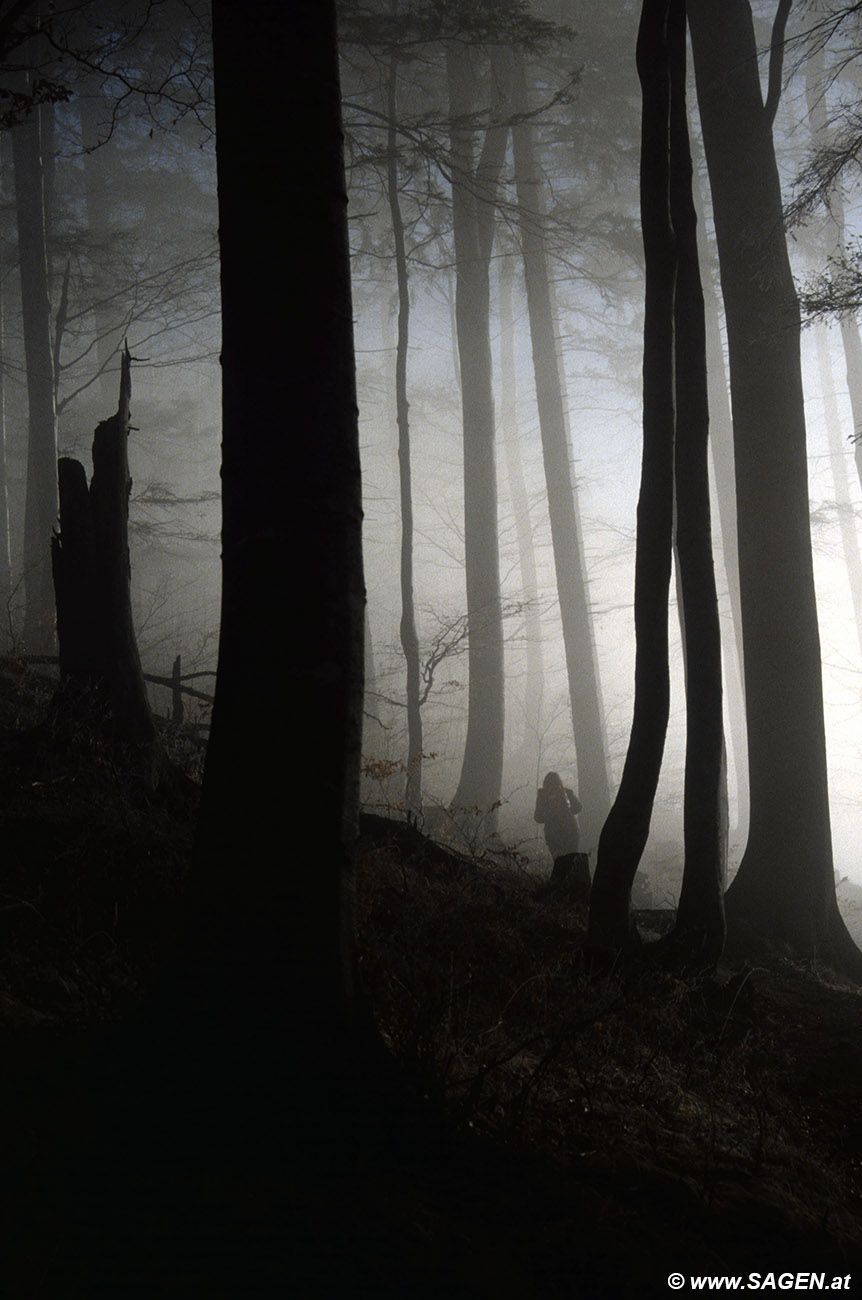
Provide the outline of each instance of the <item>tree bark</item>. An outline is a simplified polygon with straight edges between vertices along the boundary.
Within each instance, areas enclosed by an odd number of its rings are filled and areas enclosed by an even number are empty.
[[[769,119],[762,99],[751,13],[746,0],[729,0],[719,8],[708,0],[688,0],[699,106],[711,186],[728,335],[733,414],[751,809],[748,845],[726,901],[730,930],[741,926],[842,964],[862,965],[838,915],[834,888],[818,626],[810,539],[806,449],[799,343],[799,311],[783,232],[781,195]]]
[[[96,550],[86,471],[80,461],[63,457],[58,463],[60,514],[60,531],[52,540],[52,564],[56,603],[61,687],[65,694],[106,694],[105,668],[106,644],[104,618],[96,592],[98,588]]]
[[[329,1139],[351,1122],[356,1100],[352,853],[356,832],[362,715],[364,581],[361,554],[361,498],[350,284],[334,4],[302,0],[289,9],[271,2],[256,9],[254,22],[230,0],[215,0],[213,18],[223,333],[223,592],[218,674],[192,871],[186,993],[206,1085],[217,1070],[219,1095],[232,1097],[234,1120],[251,1128],[263,1121],[270,1146],[273,1123],[293,1141]],[[284,647],[281,675],[260,673],[261,646]],[[314,835],[311,856],[291,852],[295,817]],[[272,167],[274,151],[290,160],[283,170]]]

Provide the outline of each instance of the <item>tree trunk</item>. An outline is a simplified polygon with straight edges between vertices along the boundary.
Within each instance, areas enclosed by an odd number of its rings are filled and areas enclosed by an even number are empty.
[[[503,639],[498,535],[495,430],[490,333],[489,268],[494,226],[493,198],[504,155],[507,131],[502,127],[489,127],[478,166],[473,161],[472,68],[468,49],[450,42],[446,52],[451,127],[453,228],[456,266],[456,317],[463,418],[466,583],[468,623],[468,717],[464,756],[458,786],[450,807],[458,816],[476,817],[483,832],[493,831],[501,792],[504,732]]]
[[[128,505],[131,487],[128,459],[128,439],[130,427],[131,359],[127,348],[122,358],[118,413],[96,427],[93,444],[93,474],[90,487],[90,498],[97,555],[107,614],[108,682],[114,733],[122,742],[138,745],[153,744],[155,733],[143,679],[132,614],[128,528]]]
[[[540,180],[536,163],[532,124],[526,118],[513,127],[513,149],[533,361],[558,598],[562,627],[578,774],[578,793],[584,810],[580,817],[584,844],[594,846],[611,802],[604,741],[600,685],[582,538],[570,468],[566,413],[549,279],[548,258],[542,226],[544,215]],[[528,107],[523,60],[518,58],[512,68],[512,102],[516,113],[526,114]]]
[[[387,102],[388,127],[387,146],[387,192],[394,243],[398,299],[395,386],[401,518],[400,582],[401,598],[400,638],[406,666],[406,705],[408,729],[407,771],[405,801],[409,814],[421,814],[423,736],[420,698],[421,686],[420,656],[415,614],[413,564],[413,510],[409,408],[407,393],[407,367],[410,309],[407,259],[398,185],[397,120],[397,59],[393,56],[390,63]]]
[[[98,596],[96,548],[86,472],[80,461],[63,457],[58,463],[60,514],[60,531],[52,540],[53,577],[56,603],[61,693],[70,703],[72,696],[100,695],[102,705],[107,694],[105,617]]]
[[[511,759],[513,769],[518,773],[529,771],[532,779],[538,781],[539,745],[544,688],[544,665],[542,645],[542,633],[533,525],[518,436],[515,331],[512,299],[513,259],[507,256],[501,259],[499,274],[499,300],[501,431],[518,547],[521,584],[525,606],[524,616],[525,636],[525,681],[522,699],[524,714],[520,746]]]
[[[318,1144],[349,1127],[355,1106],[352,852],[356,831],[362,711],[364,589],[361,554],[361,494],[339,87],[333,3],[301,0],[289,10],[271,3],[256,10],[254,22],[230,0],[215,0],[213,18],[223,335],[223,592],[218,674],[190,888],[192,915],[185,969],[202,1081],[231,1098],[233,1123],[252,1128],[262,1123],[270,1148],[277,1132]],[[280,674],[260,673],[261,646],[284,647]],[[311,854],[292,853],[296,817],[314,838]],[[272,167],[274,151],[290,161],[284,169]]]
[[[51,539],[58,513],[57,462],[57,441],[51,315],[49,298],[42,155],[38,112],[34,111],[11,131],[15,181],[29,422],[24,552],[24,575],[26,602],[23,641],[28,652],[48,653],[53,649],[55,617],[51,577]]]
[[[726,801],[722,702],[721,640],[712,548],[708,462],[709,426],[705,314],[697,247],[697,220],[694,206],[686,102],[686,20],[684,0],[671,0],[669,34],[671,94],[670,133],[671,150],[670,203],[677,253],[675,304],[675,372],[676,428],[674,470],[676,501],[676,545],[682,597],[686,709],[686,747],[684,804],[684,873],[671,945],[684,948],[687,961],[709,969],[716,965],[726,940],[723,898],[726,860]]]
[[[646,268],[643,378],[643,447],[640,493],[638,502],[634,608],[636,643],[634,715],[619,791],[601,833],[589,915],[590,948],[619,950],[632,939],[630,911],[631,886],[646,843],[663,754],[669,712],[668,613],[673,527],[674,383],[674,299],[676,251],[669,210],[669,164],[670,85],[666,38],[667,0],[644,0],[637,43],[637,63],[643,98],[640,177],[642,223]]]
[[[828,797],[819,638],[810,540],[806,450],[799,344],[799,312],[783,232],[781,195],[768,114],[762,100],[751,12],[745,0],[727,0],[720,8],[707,0],[688,0],[699,106],[711,185],[728,335],[734,432],[751,810],[749,838],[742,863],[726,898],[731,931],[742,926],[787,943],[801,952],[862,965],[838,914],[835,898]]]
[[[60,667],[63,690],[68,700],[92,691],[105,706],[110,734],[117,744],[148,752],[152,782],[157,782],[162,758],[144,683],[132,616],[128,532],[128,506],[131,483],[128,462],[128,437],[130,425],[131,359],[127,349],[122,359],[118,412],[96,428],[93,444],[93,476],[88,490],[84,468],[79,462],[66,458],[59,460],[60,506],[60,533],[53,541],[52,548],[60,649]]]

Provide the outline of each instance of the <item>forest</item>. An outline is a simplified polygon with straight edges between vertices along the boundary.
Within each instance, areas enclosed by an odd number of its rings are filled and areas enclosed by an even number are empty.
[[[644,1296],[707,1289],[852,1291],[862,1276],[862,732],[862,72],[860,6],[829,0],[266,0],[246,10],[228,0],[0,0],[0,1106],[0,1276],[10,1297],[548,1297]]]

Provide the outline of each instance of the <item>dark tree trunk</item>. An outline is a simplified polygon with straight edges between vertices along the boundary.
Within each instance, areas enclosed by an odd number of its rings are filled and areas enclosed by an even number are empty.
[[[714,967],[723,949],[725,934],[723,899],[726,841],[721,641],[712,547],[708,464],[709,418],[704,301],[697,252],[697,223],[692,190],[692,168],[686,106],[686,20],[684,0],[671,0],[669,37],[671,73],[671,142],[670,207],[676,242],[675,347],[676,437],[675,441],[676,545],[682,601],[686,707],[686,748],[684,806],[684,873],[671,945],[700,967]]]
[[[421,682],[419,647],[416,625],[413,578],[413,509],[409,407],[407,392],[407,367],[410,307],[407,258],[398,184],[397,123],[397,59],[393,57],[390,64],[387,101],[388,126],[387,143],[387,193],[393,233],[398,299],[395,387],[401,517],[400,585],[401,595],[400,638],[406,666],[406,704],[408,731],[407,771],[405,799],[408,810],[415,815],[422,811],[422,762],[423,740],[420,694]]]
[[[495,430],[490,333],[489,269],[494,227],[493,198],[505,151],[507,131],[501,127],[489,127],[478,166],[473,159],[472,72],[468,50],[451,43],[446,54],[451,122],[453,225],[456,265],[456,316],[463,417],[466,588],[468,621],[468,716],[464,758],[451,809],[459,815],[480,817],[483,831],[493,830],[502,783],[504,728],[503,635],[498,533]]]
[[[600,684],[581,531],[571,470],[564,392],[561,377],[545,240],[542,225],[544,208],[535,154],[532,125],[526,117],[512,129],[516,183],[537,403],[558,596],[563,635],[578,776],[578,794],[584,809],[581,818],[583,843],[591,849],[595,844],[611,803],[604,739]],[[523,58],[515,59],[512,71],[512,102],[516,113],[527,113],[528,107]]]
[[[78,460],[62,457],[58,463],[60,511],[60,530],[52,541],[53,576],[56,602],[60,676],[63,695],[88,696],[92,693],[105,697],[106,645],[102,615],[99,610],[96,549],[88,486],[85,468]]]
[[[783,231],[781,193],[771,134],[771,116],[762,99],[751,10],[745,0],[728,0],[718,7],[709,0],[688,0],[699,106],[711,185],[728,335],[733,412],[751,812],[749,837],[743,860],[726,898],[730,932],[748,929],[848,967],[862,968],[862,960],[841,922],[835,898],[826,761],[819,636],[810,539],[806,446],[799,340],[799,311]]]
[[[54,580],[60,648],[61,693],[59,707],[92,694],[105,711],[110,734],[118,744],[148,751],[153,781],[158,777],[161,755],[147,696],[134,629],[131,601],[128,531],[128,507],[131,484],[128,461],[131,384],[131,359],[127,350],[122,360],[118,413],[98,425],[93,440],[93,476],[88,489],[84,468],[79,462],[66,458],[59,460],[60,530],[52,545]]]
[[[23,640],[28,651],[47,653],[53,648],[55,616],[51,581],[50,548],[58,511],[57,465],[57,439],[51,313],[49,300],[43,164],[39,113],[35,111],[11,130],[15,181],[29,422],[24,552],[24,574],[26,602]]]
[[[643,98],[641,153],[641,210],[646,269],[643,380],[643,444],[641,482],[638,505],[635,586],[636,651],[634,716],[620,787],[601,834],[589,916],[589,941],[594,949],[621,949],[631,940],[630,898],[633,880],[646,842],[663,754],[669,710],[668,603],[672,559],[674,420],[674,301],[676,250],[670,215],[670,88],[666,29],[668,0],[644,0],[637,43],[637,63]]]
[[[131,485],[128,458],[128,439],[130,427],[131,359],[127,349],[122,358],[119,405],[116,415],[96,426],[92,448],[93,472],[90,488],[90,498],[97,558],[106,611],[107,677],[114,733],[121,741],[136,744],[152,744],[155,734],[143,679],[132,614],[128,530],[128,507]]]
[[[253,20],[231,0],[215,0],[213,18],[223,336],[223,591],[218,673],[191,882],[189,947],[185,967],[201,1069],[208,1088],[216,1070],[219,1096],[230,1095],[232,1120],[240,1127],[265,1122],[271,1146],[273,1117],[294,1138],[329,1139],[354,1112],[355,1085],[350,1067],[354,1018],[352,854],[356,831],[362,708],[364,586],[361,553],[361,502],[350,283],[334,5],[320,0],[258,6]],[[269,675],[260,671],[261,647],[282,647],[281,669]],[[310,852],[292,852],[296,830],[312,837]],[[284,169],[272,167],[273,150],[289,161]]]

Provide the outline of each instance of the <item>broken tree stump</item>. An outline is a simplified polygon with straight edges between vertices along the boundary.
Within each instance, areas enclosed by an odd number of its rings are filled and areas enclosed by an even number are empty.
[[[68,457],[59,460],[60,529],[51,542],[60,652],[61,700],[87,699],[101,709],[112,739],[121,744],[157,749],[158,741],[144,681],[132,617],[128,531],[129,498],[131,489],[127,447],[130,425],[131,359],[127,346],[122,357],[118,412],[97,426],[92,446],[93,472],[89,487],[82,463]]]

